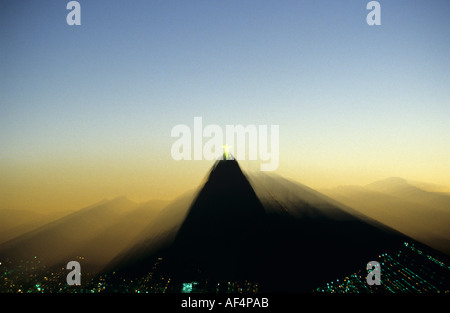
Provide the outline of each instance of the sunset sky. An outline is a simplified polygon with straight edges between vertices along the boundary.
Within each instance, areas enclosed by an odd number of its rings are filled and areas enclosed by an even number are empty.
[[[81,0],[81,26],[67,26],[67,1],[3,0],[0,7],[0,208],[36,210],[44,211],[78,209],[103,199],[124,195],[135,201],[144,201],[156,198],[169,200],[201,184],[213,161],[174,161],[171,156],[171,129],[179,123],[193,127],[194,116],[202,116],[204,124],[280,125],[280,161],[277,173],[315,188],[352,184],[365,184],[393,176],[450,187],[450,5],[447,0],[425,1],[381,1],[381,26],[369,26],[366,22],[368,1],[278,1],[270,0],[193,1],[91,1]],[[249,162],[241,161],[242,168],[255,169]]]

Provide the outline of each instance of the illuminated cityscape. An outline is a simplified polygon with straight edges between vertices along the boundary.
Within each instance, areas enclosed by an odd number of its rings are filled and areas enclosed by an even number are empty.
[[[337,279],[317,288],[314,292],[323,293],[450,293],[449,285],[450,273],[450,265],[441,261],[430,255],[418,248],[413,244],[405,242],[403,249],[394,254],[381,254],[377,260],[381,266],[381,285],[368,285],[366,282],[367,271],[361,270],[341,279]]]
[[[258,283],[254,283],[246,281],[240,282],[225,282],[212,284],[207,281],[196,281],[179,284],[174,284],[169,277],[164,275],[160,270],[160,266],[164,258],[158,258],[147,275],[131,279],[127,278],[119,278],[115,276],[115,272],[105,275],[96,276],[91,273],[82,273],[82,286],[69,286],[66,282],[66,277],[68,270],[64,267],[49,269],[42,265],[40,259],[35,256],[29,260],[23,261],[17,263],[6,260],[0,264],[1,271],[0,280],[0,293],[170,293],[199,293],[215,291],[217,293],[258,293]]]
[[[204,280],[193,281],[180,283],[175,281],[162,270],[163,258],[157,258],[150,271],[142,277],[130,278],[124,278],[117,276],[116,272],[99,276],[89,273],[82,273],[82,286],[70,286],[65,282],[68,271],[65,267],[51,268],[45,267],[37,255],[27,260],[15,263],[7,259],[2,261],[0,265],[1,272],[0,279],[0,293],[206,293],[259,293],[259,284],[255,282],[244,281],[240,282],[211,282]],[[367,271],[362,269],[342,278],[331,281],[313,290],[313,293],[449,293],[450,269],[449,263],[444,262],[422,250],[413,244],[405,242],[403,248],[394,254],[380,254],[377,261],[381,264],[381,285],[368,285],[366,281]],[[78,257],[79,261],[83,261],[83,257]]]
[[[259,291],[258,287],[258,283],[254,283],[246,281],[241,282],[224,282],[215,284],[215,293],[256,293]],[[207,282],[190,282],[188,283],[183,283],[182,286],[181,293],[196,293],[209,292],[211,289],[207,287]]]
[[[34,256],[28,260],[13,261],[9,259],[3,260],[0,265],[0,293],[53,293],[82,292],[87,292],[87,288],[84,288],[83,283],[91,281],[94,276],[90,272],[82,273],[82,286],[69,286],[66,281],[66,277],[69,271],[65,267],[57,267],[49,268],[40,260],[39,256]],[[82,257],[77,257],[76,260],[81,261],[85,259]]]

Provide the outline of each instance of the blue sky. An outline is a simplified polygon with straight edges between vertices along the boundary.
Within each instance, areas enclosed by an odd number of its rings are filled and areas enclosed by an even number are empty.
[[[0,4],[0,145],[0,167],[10,169],[10,177],[14,177],[14,168],[30,162],[42,167],[50,160],[78,169],[82,168],[81,159],[122,164],[120,160],[152,157],[159,167],[186,170],[191,164],[176,165],[170,158],[171,128],[177,124],[192,124],[194,116],[202,116],[205,124],[280,124],[280,171],[314,186],[344,183],[361,183],[390,174],[450,184],[441,173],[450,170],[450,90],[449,86],[450,52],[450,3],[446,1],[381,1],[381,26],[366,25],[367,1],[236,1],[81,1],[81,26],[67,26],[67,1],[5,1]],[[344,171],[356,171],[346,178],[341,175]]]

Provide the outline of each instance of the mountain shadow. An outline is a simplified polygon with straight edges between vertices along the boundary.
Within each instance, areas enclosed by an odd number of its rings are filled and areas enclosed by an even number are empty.
[[[174,286],[181,286],[183,282],[198,281],[206,282],[211,291],[216,291],[216,285],[228,282],[248,281],[258,283],[260,292],[310,292],[316,286],[363,268],[380,254],[397,250],[403,242],[409,238],[375,221],[368,219],[350,209],[346,210],[338,205],[328,202],[326,197],[306,187],[275,179],[257,183],[266,178],[256,177],[252,178],[253,185],[258,185],[258,196],[235,160],[219,160],[214,165],[204,185],[193,202],[172,243],[163,249],[149,253],[140,253],[139,262],[133,261],[133,256],[128,256],[129,265],[121,264],[122,273],[135,273],[149,271],[156,257],[163,257],[162,271],[170,278]],[[259,199],[272,200],[262,203]]]

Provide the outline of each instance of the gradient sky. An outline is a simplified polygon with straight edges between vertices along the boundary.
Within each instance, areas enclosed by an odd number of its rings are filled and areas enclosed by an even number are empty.
[[[77,209],[102,199],[126,194],[131,200],[142,201],[154,198],[171,199],[201,182],[213,162],[207,161],[173,161],[169,151],[174,140],[169,134],[176,124],[193,125],[193,116],[202,116],[204,124],[280,125],[280,165],[277,173],[316,188],[347,184],[365,184],[392,176],[450,186],[450,1],[381,1],[381,26],[367,26],[367,1],[206,0],[167,1],[81,1],[81,26],[67,26],[67,1],[2,0],[0,7],[0,208],[47,210]]]

